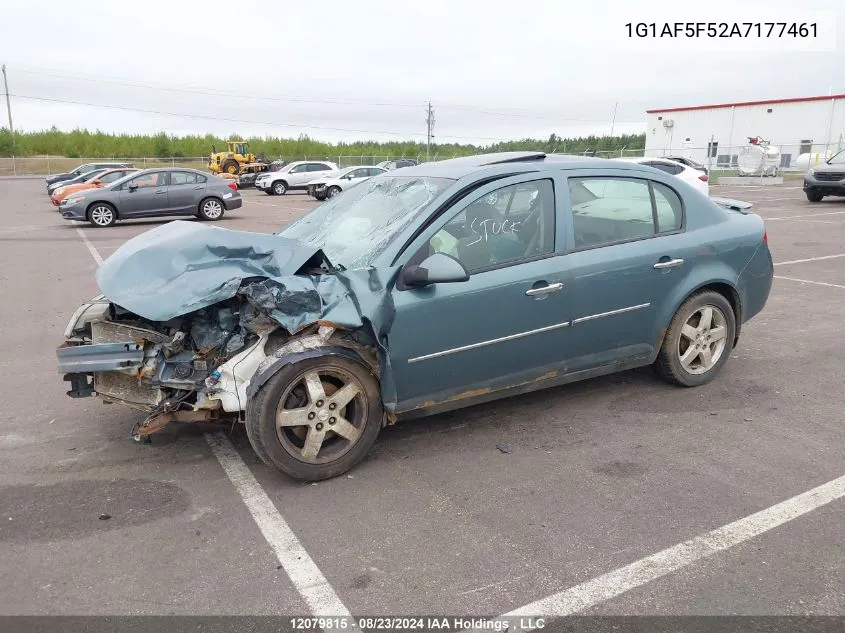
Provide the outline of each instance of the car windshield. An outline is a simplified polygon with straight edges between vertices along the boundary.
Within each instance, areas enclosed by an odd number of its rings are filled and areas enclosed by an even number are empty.
[[[845,149],[839,152],[832,157],[828,160],[828,164],[837,165],[845,164]]]
[[[400,232],[419,216],[432,200],[452,184],[453,180],[444,178],[377,176],[327,201],[283,230],[280,235],[322,250],[332,264],[350,269],[370,266]]]

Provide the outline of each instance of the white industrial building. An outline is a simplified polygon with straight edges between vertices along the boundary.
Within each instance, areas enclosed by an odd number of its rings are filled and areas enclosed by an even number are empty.
[[[737,157],[749,144],[749,138],[759,137],[780,149],[781,169],[806,169],[808,161],[817,161],[845,146],[845,94],[824,96],[769,100],[647,110],[647,124],[645,150],[646,156],[681,155],[711,166],[728,167],[736,165]]]

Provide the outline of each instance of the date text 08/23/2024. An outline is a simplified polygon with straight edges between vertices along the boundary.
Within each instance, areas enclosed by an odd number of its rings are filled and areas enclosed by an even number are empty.
[[[545,628],[546,620],[541,617],[505,617],[491,618],[452,616],[414,616],[402,617],[386,616],[382,617],[366,616],[362,617],[340,616],[335,617],[308,616],[289,618],[289,624],[294,631],[315,631],[348,630],[356,628],[366,631],[475,631],[483,630],[503,633],[507,631],[528,631]]]

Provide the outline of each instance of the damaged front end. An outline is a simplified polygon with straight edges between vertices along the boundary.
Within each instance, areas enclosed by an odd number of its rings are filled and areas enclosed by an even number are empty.
[[[72,397],[98,396],[106,403],[118,403],[144,411],[148,417],[137,429],[138,436],[148,435],[162,428],[171,421],[204,422],[236,418],[239,412],[245,410],[247,389],[251,378],[268,353],[280,347],[290,335],[269,319],[259,314],[247,302],[237,306],[235,301],[205,309],[165,322],[150,322],[98,297],[84,305],[85,310],[74,317],[69,325],[65,342],[57,351],[59,370],[72,387],[67,394]]]
[[[127,242],[99,268],[96,279],[104,294],[84,303],[73,315],[64,334],[65,340],[57,350],[58,370],[70,384],[69,397],[99,396],[105,403],[119,403],[145,412],[147,417],[133,432],[137,439],[155,433],[170,422],[221,422],[238,420],[246,410],[250,385],[256,375],[284,361],[284,355],[306,347],[335,346],[352,350],[377,376],[378,370],[377,336],[369,319],[362,318],[360,305],[353,295],[357,284],[373,289],[373,272],[363,271],[348,274],[333,270],[321,253],[280,236],[233,231],[187,222],[174,222],[152,230]]]

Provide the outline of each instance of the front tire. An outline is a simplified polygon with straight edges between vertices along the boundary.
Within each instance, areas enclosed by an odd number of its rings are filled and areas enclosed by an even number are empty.
[[[283,181],[277,181],[273,183],[271,190],[274,195],[284,195],[287,190],[287,184]]]
[[[820,202],[822,201],[824,196],[820,194],[816,193],[806,192],[806,196],[809,202],[816,203]]]
[[[222,163],[221,168],[223,172],[233,175],[238,173],[240,168],[238,162],[232,159],[227,159]]]
[[[117,212],[114,206],[108,203],[102,202],[94,204],[88,211],[87,216],[89,222],[94,226],[98,228],[104,228],[114,225],[117,219]]]
[[[727,361],[733,348],[736,329],[735,317],[732,307],[725,297],[714,291],[703,291],[688,298],[680,307],[672,319],[655,362],[655,370],[667,381],[680,386],[693,387],[707,383],[717,375]]]
[[[341,475],[365,458],[381,430],[383,414],[378,383],[372,374],[359,363],[343,357],[323,356],[304,360],[284,366],[261,387],[247,405],[246,420],[247,435],[254,450],[265,463],[295,479],[305,481],[318,481]]]
[[[337,195],[342,191],[340,187],[336,186],[332,186],[327,190],[326,195],[327,198],[331,198]]]
[[[223,204],[219,199],[213,198],[206,198],[199,203],[198,214],[201,219],[208,221],[216,221],[222,218],[225,212]]]

